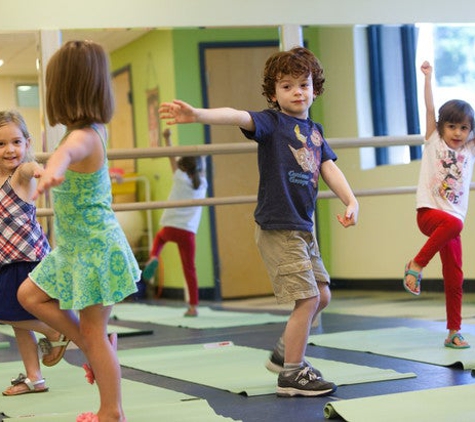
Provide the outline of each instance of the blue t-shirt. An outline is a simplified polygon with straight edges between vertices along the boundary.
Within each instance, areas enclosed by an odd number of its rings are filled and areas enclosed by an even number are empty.
[[[257,206],[254,213],[255,220],[263,230],[290,230],[313,231],[313,218],[318,190],[318,182],[321,164],[328,160],[336,160],[336,155],[324,139],[322,126],[308,119],[304,120],[292,117],[280,112],[271,109],[258,112],[250,112],[256,128],[254,132],[242,130],[245,136],[258,142],[258,166],[260,175]]]

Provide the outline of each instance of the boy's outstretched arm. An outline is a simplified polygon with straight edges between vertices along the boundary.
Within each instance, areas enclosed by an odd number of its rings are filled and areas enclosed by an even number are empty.
[[[426,132],[425,139],[428,139],[433,132],[435,131],[437,126],[436,121],[435,107],[434,105],[432,89],[431,81],[432,77],[433,69],[429,62],[424,61],[421,66],[421,70],[425,76],[424,85],[424,95],[426,110]]]
[[[321,167],[321,175],[323,179],[328,186],[346,206],[346,210],[344,216],[337,215],[338,220],[345,228],[356,224],[358,219],[359,205],[357,200],[353,193],[353,192],[343,173],[335,163],[333,160],[326,160]]]
[[[161,119],[167,120],[168,125],[184,123],[199,123],[213,125],[228,125],[237,126],[251,132],[255,130],[254,123],[250,115],[247,111],[233,109],[227,107],[206,109],[193,107],[189,104],[180,100],[175,100],[172,102],[166,103],[162,103],[159,108],[159,114]]]

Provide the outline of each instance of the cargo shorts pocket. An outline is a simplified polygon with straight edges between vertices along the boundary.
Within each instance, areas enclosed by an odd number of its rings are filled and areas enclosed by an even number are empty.
[[[310,260],[305,260],[297,262],[282,264],[278,266],[276,278],[274,281],[274,291],[276,296],[283,298],[300,298],[303,292],[314,291],[316,287],[314,279],[312,264]]]

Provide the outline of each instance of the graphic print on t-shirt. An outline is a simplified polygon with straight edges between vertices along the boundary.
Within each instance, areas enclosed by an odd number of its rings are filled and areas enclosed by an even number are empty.
[[[439,156],[437,178],[438,178],[437,185],[438,193],[441,197],[454,204],[458,204],[460,201],[463,194],[463,188],[462,177],[463,169],[466,164],[465,154],[458,154],[454,151],[446,150],[438,152]]]
[[[310,181],[315,189],[318,183],[319,169],[321,158],[321,152],[320,147],[322,143],[322,138],[320,133],[315,129],[313,129],[309,139],[300,132],[300,127],[295,124],[294,131],[297,140],[301,142],[303,146],[297,149],[289,145],[289,147],[293,154],[297,162],[305,173],[300,173],[292,172],[289,176],[289,182],[305,185]]]

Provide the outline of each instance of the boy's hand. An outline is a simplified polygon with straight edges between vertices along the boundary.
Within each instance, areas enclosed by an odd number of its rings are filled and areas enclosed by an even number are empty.
[[[159,118],[168,120],[167,124],[170,125],[181,123],[193,123],[197,121],[196,111],[194,107],[180,100],[174,100],[170,103],[164,103],[160,104],[159,111]]]
[[[358,207],[348,206],[346,210],[345,216],[337,215],[337,218],[341,225],[346,228],[350,226],[356,225],[358,216]]]

